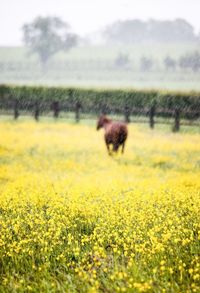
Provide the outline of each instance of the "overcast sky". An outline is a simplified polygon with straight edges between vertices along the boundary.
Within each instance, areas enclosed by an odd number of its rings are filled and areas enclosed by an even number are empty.
[[[160,19],[158,20],[167,19],[184,18],[190,22],[195,28],[196,32],[200,30],[200,0],[0,0],[0,45],[20,45],[22,42],[22,35],[21,28],[24,23],[32,21],[37,15],[48,16],[58,16],[69,23],[70,23],[73,31],[83,35],[95,31],[116,20],[123,19],[139,18],[145,20],[151,18]]]

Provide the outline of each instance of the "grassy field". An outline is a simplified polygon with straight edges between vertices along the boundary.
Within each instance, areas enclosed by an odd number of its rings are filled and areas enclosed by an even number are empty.
[[[200,225],[199,221],[200,207],[200,135],[194,128],[184,128],[180,134],[171,133],[170,129],[162,127],[152,131],[143,125],[130,125],[128,141],[124,156],[108,157],[101,132],[96,132],[94,122],[85,122],[78,125],[68,121],[57,122],[45,119],[37,123],[27,118],[15,122],[5,117],[0,120],[0,220],[1,233],[0,242],[0,292],[200,292]]]
[[[114,46],[83,46],[74,48],[64,54],[63,52],[56,54],[52,61],[64,61],[68,60],[75,61],[81,60],[82,61],[95,60],[105,61],[113,60],[117,57],[119,53],[127,53],[132,60],[137,59],[137,61],[140,57],[145,56],[155,58],[160,61],[168,55],[172,56],[176,59],[187,52],[199,51],[199,44],[193,44],[189,43],[185,44],[158,44],[154,43],[146,45],[137,44],[130,46],[122,46],[118,45]],[[28,58],[27,61],[37,62],[37,58],[36,55],[29,55],[28,50],[23,47],[0,47],[0,61],[11,62],[15,62],[24,61],[24,58]]]
[[[62,85],[81,86],[92,87],[96,86],[101,87],[109,87],[149,88],[163,89],[184,90],[200,90],[200,73],[196,73],[188,71],[182,73],[178,67],[175,71],[165,71],[163,60],[168,55],[177,60],[183,55],[189,52],[199,51],[199,44],[175,44],[161,45],[157,44],[137,45],[132,46],[115,46],[111,47],[99,46],[85,46],[75,48],[68,52],[55,55],[49,63],[47,72],[42,71],[37,55],[30,55],[25,48],[0,48],[0,83],[35,84]],[[140,60],[143,56],[154,59],[154,67],[151,72],[140,72]],[[128,68],[119,68],[115,66],[115,61],[119,53],[128,54],[130,62]]]

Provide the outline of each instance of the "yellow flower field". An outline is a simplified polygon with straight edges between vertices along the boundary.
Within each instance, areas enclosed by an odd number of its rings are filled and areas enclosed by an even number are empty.
[[[151,292],[200,292],[200,133],[186,133],[174,134],[167,130],[150,130],[145,126],[130,125],[128,142],[124,154],[112,157],[107,155],[103,139],[103,132],[96,132],[94,123],[77,125],[64,121],[59,122],[49,121],[35,122],[30,119],[15,122],[7,120],[0,120],[0,292]]]

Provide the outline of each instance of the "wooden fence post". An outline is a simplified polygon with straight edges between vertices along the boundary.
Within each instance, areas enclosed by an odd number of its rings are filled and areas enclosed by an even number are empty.
[[[155,105],[152,105],[149,112],[149,124],[151,129],[153,129],[155,125],[155,119],[154,121],[155,111]]]
[[[124,112],[125,122],[130,123],[130,110],[128,105],[125,105],[124,110]]]
[[[174,116],[175,120],[174,121],[173,132],[178,132],[180,129],[180,110],[179,109],[175,109]]]
[[[77,123],[80,121],[80,115],[81,103],[78,101],[77,100],[75,107],[75,119]]]
[[[18,119],[19,115],[19,105],[18,100],[15,100],[14,103],[14,118],[15,120]]]
[[[57,101],[53,102],[52,106],[53,110],[54,115],[53,113],[54,118],[58,118],[59,116],[59,111],[60,111],[59,107],[59,103],[60,102]]]
[[[35,106],[34,117],[37,122],[39,119],[39,103],[37,102],[36,101]]]

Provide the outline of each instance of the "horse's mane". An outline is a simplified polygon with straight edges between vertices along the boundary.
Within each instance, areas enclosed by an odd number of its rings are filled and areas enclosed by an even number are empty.
[[[102,119],[104,123],[111,123],[112,121],[113,120],[104,115],[102,115],[101,119]]]

